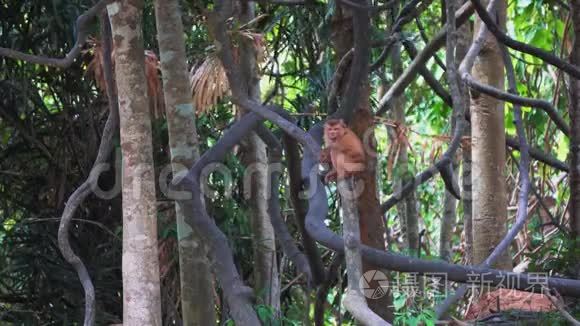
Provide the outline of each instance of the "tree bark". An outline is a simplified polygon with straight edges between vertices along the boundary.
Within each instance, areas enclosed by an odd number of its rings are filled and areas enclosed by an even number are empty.
[[[471,263],[472,261],[473,234],[472,232],[472,204],[471,155],[471,146],[470,142],[463,142],[461,150],[462,160],[462,190],[463,220],[463,230],[465,238],[465,252],[464,261]],[[458,35],[456,52],[457,64],[463,61],[472,42],[471,29],[470,24],[464,24],[457,28]],[[469,102],[470,98],[467,87],[460,88],[466,110],[470,108]],[[464,137],[471,140],[471,127],[469,122],[464,130]]]
[[[363,182],[364,188],[357,201],[357,206],[360,217],[361,242],[376,249],[385,250],[385,228],[382,217],[377,189],[377,158],[372,155],[367,155],[367,168],[361,175],[359,179]],[[368,77],[360,81],[360,96],[353,117],[351,128],[364,141],[367,152],[376,153],[376,140],[374,134],[374,119],[370,107],[370,89]],[[333,21],[332,42],[339,61],[353,46],[353,27],[351,13],[343,8],[337,8]],[[383,319],[389,322],[393,320],[392,303],[392,296],[390,292],[379,298],[373,299],[367,298],[368,307]],[[377,266],[363,260],[363,272],[382,270]],[[368,283],[371,289],[381,286],[374,280]],[[339,90],[340,95],[345,91],[346,81],[344,79]]]
[[[277,196],[278,194],[270,194],[268,168],[268,161],[266,146],[256,133],[252,132],[242,143],[244,157],[243,162],[246,169],[244,175],[244,192],[249,203],[253,240],[255,292],[257,296],[263,299],[263,303],[279,313],[280,307],[280,281],[276,253],[276,244],[275,233],[268,212],[268,196]],[[252,42],[243,42],[240,47],[240,64],[247,91],[250,98],[259,101],[261,96],[259,83],[258,68],[256,60],[256,50]],[[255,17],[253,4],[241,3],[240,21],[242,24],[250,21]]]
[[[156,18],[165,104],[173,176],[176,177],[190,169],[199,157],[198,138],[195,122],[195,113],[190,95],[190,91],[185,52],[185,41],[180,8],[177,0],[169,0],[165,1],[157,0],[155,4]],[[176,215],[180,276],[180,286],[182,321],[184,326],[209,326],[214,325],[216,320],[213,296],[213,285],[209,263],[207,257],[207,249],[196,231],[186,224],[183,209],[180,204],[176,202]],[[172,199],[180,194],[168,191],[167,196]]]
[[[115,68],[119,102],[121,147],[123,156],[122,194],[123,200],[123,243],[122,266],[123,290],[123,324],[127,326],[161,325],[160,287],[158,257],[156,207],[152,145],[151,123],[148,102],[144,64],[144,52],[142,34],[142,20],[143,2],[122,0],[107,6],[112,29],[115,55]]]
[[[475,92],[471,92],[471,106],[472,150],[473,210],[473,263],[478,264],[484,261],[506,233],[507,207],[506,187],[504,174],[505,160],[505,154],[504,103],[489,96]],[[473,77],[480,82],[504,90],[504,76],[503,62],[500,49],[493,35],[488,34],[472,71]],[[500,269],[511,270],[512,266],[509,253],[505,252],[497,261],[494,266]],[[506,16],[506,1],[500,0],[497,7],[498,24],[504,29]],[[481,20],[477,17],[475,25],[474,36],[482,26]]]
[[[569,209],[571,234],[574,240],[578,240],[580,236],[580,127],[580,92],[580,80],[570,77],[569,98],[570,96],[569,113],[571,122],[570,145],[570,174],[569,178],[570,186],[570,202]],[[575,37],[570,56],[570,63],[580,66],[580,1],[576,0],[570,0],[570,7]]]
[[[337,181],[337,187],[341,197],[341,203],[343,214],[343,233],[345,248],[345,257],[348,281],[348,287],[346,295],[343,301],[345,307],[353,316],[359,324],[371,326],[379,325],[384,326],[390,326],[390,324],[384,320],[368,307],[367,303],[363,294],[363,290],[360,286],[360,281],[362,277],[362,262],[360,250],[361,241],[360,222],[360,218],[357,206],[353,199],[356,190],[354,176],[349,178]]]
[[[410,255],[417,257],[419,254],[419,221],[415,191],[411,191],[397,206],[398,213],[403,227],[402,231],[405,242],[405,247],[409,252]],[[408,161],[408,152],[406,143],[400,143],[398,158],[397,162],[394,162],[394,181],[398,190],[405,184],[413,180],[414,176],[409,170]],[[392,118],[404,131],[405,125],[405,97],[402,95],[394,98],[393,103]],[[403,72],[402,65],[400,44],[393,46],[391,58],[393,78],[396,80]],[[392,142],[397,142],[397,130],[391,129],[389,133]]]
[[[445,191],[444,206],[444,212],[441,226],[439,255],[441,259],[450,262],[451,258],[452,236],[453,226],[456,222],[457,200],[449,191]],[[464,143],[462,147],[463,169],[463,191],[462,196],[464,223],[464,231],[466,236],[467,247],[471,248],[472,241],[467,241],[472,236],[471,229],[472,226],[471,217],[471,151],[469,145]],[[471,30],[469,24],[463,24],[456,30],[457,34],[457,42],[455,52],[455,61],[459,64],[464,58],[471,44]],[[460,87],[461,96],[467,108],[468,108],[469,95],[465,87]],[[453,174],[457,175],[459,164],[458,156],[453,160]],[[456,1],[455,9],[465,2],[462,0],[447,0],[450,1]],[[469,127],[464,130],[464,136],[470,137],[470,129]],[[452,131],[455,126],[452,120]],[[466,257],[470,260],[470,253]],[[466,251],[470,252],[470,249]]]
[[[445,191],[444,200],[444,210],[442,219],[441,223],[439,249],[439,256],[443,261],[451,262],[452,248],[453,227],[456,223],[456,214],[457,200],[449,191]],[[457,160],[454,160],[453,165],[453,173],[456,174],[458,165]]]

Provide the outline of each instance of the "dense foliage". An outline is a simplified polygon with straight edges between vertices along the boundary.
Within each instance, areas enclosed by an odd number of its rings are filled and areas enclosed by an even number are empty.
[[[76,274],[60,255],[56,238],[59,218],[68,197],[87,176],[94,161],[107,111],[106,99],[85,70],[92,55],[88,52],[65,71],[0,57],[0,323],[27,324],[75,324],[83,315],[83,293]],[[337,64],[330,42],[331,20],[336,4],[331,0],[303,7],[259,4],[257,14],[261,17],[252,30],[263,34],[268,49],[262,66],[262,99],[282,106],[297,116],[299,125],[306,130],[325,116],[327,109],[326,93]],[[121,199],[119,195],[108,201],[91,196],[76,213],[71,235],[72,246],[88,267],[96,288],[99,324],[120,322],[122,317],[121,250]],[[573,264],[567,236],[566,204],[569,192],[566,174],[534,160],[531,175],[536,195],[530,197],[531,222],[514,244],[515,264],[530,259],[530,270],[547,271],[555,275],[569,275]],[[76,32],[73,27],[75,20],[93,2],[80,0],[43,2],[29,1],[4,1],[0,6],[0,46],[47,56],[63,57],[73,44]],[[419,77],[404,92],[407,127],[402,138],[389,138],[388,131],[394,128],[391,119],[376,120],[379,151],[386,154],[401,146],[409,146],[410,171],[417,172],[429,166],[445,149],[449,138],[451,109]],[[557,1],[514,0],[509,2],[507,31],[512,37],[564,56],[570,52],[571,38],[569,10]],[[240,153],[234,150],[226,161],[235,181],[231,196],[224,196],[224,179],[217,174],[209,178],[217,196],[208,201],[208,209],[231,243],[240,272],[248,283],[252,283],[251,234],[248,218],[248,204],[242,194]],[[179,322],[179,277],[173,205],[159,192],[159,228],[164,320],[167,324]],[[520,95],[550,100],[564,117],[568,103],[565,78],[562,73],[529,55],[513,52]],[[438,258],[438,241],[444,196],[443,181],[437,180],[419,186],[417,196],[423,243],[421,257]],[[204,20],[206,5],[196,2],[183,2],[183,22],[186,27],[188,59],[193,71],[214,51]],[[530,144],[565,161],[568,154],[568,141],[541,110],[524,108],[524,120]],[[300,324],[311,302],[287,261],[281,257],[283,313],[287,322]],[[210,148],[234,120],[236,113],[226,98],[198,117],[197,123],[202,152]],[[442,3],[436,0],[412,23],[406,25],[400,34],[421,49],[444,24]],[[400,324],[411,324],[430,318],[435,299],[416,300],[413,306],[406,296],[395,297],[395,307]],[[167,126],[161,116],[154,124],[154,143],[157,172],[168,163]],[[379,160],[381,199],[385,199],[393,192],[395,180],[400,177],[396,166],[384,154]],[[507,169],[510,217],[515,215],[519,152],[513,151]],[[401,223],[394,208],[387,213],[389,249],[403,252]],[[391,60],[387,61],[372,73],[372,104],[376,105],[378,86],[393,83]],[[158,54],[152,3],[147,3],[144,24],[145,47]],[[379,40],[398,13],[388,11],[372,17],[372,39]],[[112,169],[102,174],[99,181],[103,189],[111,189],[118,178],[119,151],[111,161]],[[462,219],[458,218],[453,233],[454,262],[463,263]],[[443,49],[426,66],[444,84]],[[511,105],[507,104],[505,119],[507,134],[515,135]],[[328,300],[337,310],[343,288],[340,283],[330,294]],[[339,230],[336,198],[331,197],[332,229]],[[281,189],[285,218],[292,214],[286,186]],[[341,316],[340,311],[328,310],[326,318],[331,325]],[[372,58],[381,56],[382,48],[373,48]],[[403,51],[403,67],[412,59]],[[268,307],[261,307],[260,314],[267,319]],[[325,252],[324,261],[329,264],[333,256]],[[98,25],[94,23],[93,34],[98,38]],[[457,216],[463,216],[460,204]]]

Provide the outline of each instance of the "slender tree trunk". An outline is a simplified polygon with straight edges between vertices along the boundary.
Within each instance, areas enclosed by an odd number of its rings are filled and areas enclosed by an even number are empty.
[[[570,174],[569,178],[570,188],[570,203],[569,207],[570,221],[570,228],[572,232],[572,236],[575,240],[579,240],[580,234],[580,97],[580,81],[572,77],[570,79],[569,95],[570,99],[569,112],[571,122],[570,147]],[[570,62],[576,65],[580,65],[580,0],[570,0],[570,6],[575,37],[570,56]]]
[[[489,96],[471,91],[472,160],[473,200],[473,245],[474,263],[478,264],[484,261],[506,233],[507,207],[506,189],[504,173],[505,161],[505,154],[504,103]],[[494,37],[489,32],[486,40],[475,64],[472,72],[475,79],[489,85],[504,90],[504,69],[501,53]],[[496,268],[511,270],[512,266],[509,253],[505,252],[495,264]],[[497,6],[498,25],[505,26],[506,8],[506,1],[500,0]],[[476,19],[474,34],[482,27],[481,19]]]
[[[441,225],[439,253],[440,258],[446,261],[451,262],[453,227],[456,223],[456,219],[457,199],[449,192],[445,190],[444,205],[444,212]],[[468,146],[463,146],[464,169],[463,174],[463,192],[462,196],[464,208],[464,229],[471,237],[471,232],[467,232],[467,230],[471,231],[471,191],[467,192],[467,187],[471,187],[471,178],[470,151]],[[456,62],[459,64],[465,56],[471,42],[470,29],[469,24],[463,24],[457,31],[458,35],[455,53]],[[464,103],[468,103],[469,99],[469,95],[466,88],[462,87],[460,90]],[[453,172],[456,176],[459,166],[459,162],[456,157],[453,162]],[[458,3],[453,7],[457,8],[465,1],[461,0],[446,0],[449,1],[455,1]],[[455,124],[453,120],[451,131],[455,129]],[[470,134],[469,127],[465,131],[468,135]]]
[[[111,24],[115,54],[115,68],[119,102],[121,146],[123,157],[122,193],[123,201],[123,243],[122,266],[123,288],[123,322],[124,326],[161,325],[160,283],[159,274],[157,237],[156,198],[154,179],[150,114],[149,110],[144,65],[144,52],[142,36],[142,20],[143,2],[121,0],[107,6]]]
[[[402,231],[405,242],[405,247],[411,255],[416,257],[419,253],[419,222],[415,192],[414,190],[397,205],[398,212],[403,229]],[[414,176],[409,170],[408,161],[408,151],[405,143],[400,143],[398,158],[394,165],[394,178],[397,178],[396,183],[396,187],[400,189],[402,185],[412,180]],[[403,131],[406,125],[405,122],[405,100],[404,96],[399,96],[394,100],[392,112],[392,118],[399,126]],[[403,73],[400,44],[393,46],[391,58],[393,79],[395,79]],[[390,135],[391,141],[397,142],[397,130],[391,130]]]
[[[196,130],[194,109],[191,100],[185,53],[185,41],[180,8],[177,0],[157,0],[155,4],[156,22],[157,26],[166,113],[167,119],[171,159],[173,175],[177,176],[191,168],[199,156],[197,131]],[[176,202],[176,216],[179,256],[182,322],[184,326],[209,326],[214,325],[216,320],[213,296],[213,286],[209,264],[207,257],[207,249],[195,230],[185,223],[182,207]],[[168,192],[167,196],[171,199],[172,193]]]
[[[453,227],[456,223],[456,215],[457,199],[450,193],[446,189],[444,197],[444,211],[441,223],[440,237],[439,250],[439,257],[443,260],[449,262],[451,261],[452,249]],[[457,159],[453,161],[453,173],[456,174],[458,165]]]
[[[280,307],[279,297],[280,293],[280,287],[277,263],[275,240],[275,236],[268,212],[268,195],[275,196],[279,194],[269,194],[269,184],[266,145],[254,132],[244,139],[243,154],[244,158],[243,163],[246,169],[245,173],[244,192],[249,202],[251,223],[253,235],[253,246],[255,291],[258,296],[263,299],[263,303],[278,311]]]
[[[360,178],[364,184],[364,188],[357,201],[357,205],[360,219],[361,243],[385,251],[385,228],[382,217],[377,188],[377,158],[372,155],[367,155],[367,168]],[[361,81],[360,99],[355,112],[351,127],[358,136],[366,142],[366,148],[376,154],[376,141],[374,133],[374,121],[373,114],[370,108],[370,88],[368,79]],[[337,57],[337,63],[353,45],[353,28],[351,14],[345,9],[337,8],[333,21],[332,41]],[[393,321],[392,302],[392,292],[379,298],[367,298],[368,306],[378,315],[385,320]],[[363,260],[363,273],[381,270],[382,269]],[[348,73],[345,73],[342,81],[339,93],[343,93],[346,85]],[[369,283],[370,288],[375,288],[380,285],[372,279]]]
[[[279,194],[270,194],[267,151],[264,143],[255,133],[251,133],[243,142],[245,173],[244,181],[249,180],[249,182],[244,182],[244,186],[251,189],[243,189],[249,201],[253,238],[254,270],[255,282],[255,291],[258,296],[263,299],[263,303],[269,306],[279,313],[280,306],[280,281],[276,253],[275,233],[268,212],[268,195],[275,196]],[[256,50],[252,42],[244,42],[240,48],[240,62],[245,79],[249,96],[260,102],[260,91],[258,69],[256,59]],[[240,23],[248,22],[255,17],[253,4],[241,3]]]
[[[470,142],[462,142],[462,186],[463,190],[462,195],[463,214],[465,243],[465,262],[471,262],[473,258],[472,255],[473,240],[472,225],[472,199],[471,160],[471,146]],[[464,24],[457,29],[458,36],[457,41],[456,56],[458,65],[463,60],[472,42],[472,36],[470,24]],[[460,88],[466,110],[470,108],[469,102],[470,98],[468,90],[465,86]],[[469,122],[464,131],[463,137],[467,139],[471,139],[471,126]],[[465,1],[459,1],[463,3]]]

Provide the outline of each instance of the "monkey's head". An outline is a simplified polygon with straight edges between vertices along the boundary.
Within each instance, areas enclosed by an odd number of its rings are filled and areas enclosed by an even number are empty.
[[[347,127],[345,123],[342,119],[331,119],[327,121],[326,120],[324,128],[325,130],[325,135],[328,140],[332,142],[335,142],[341,139],[347,131],[346,130]]]

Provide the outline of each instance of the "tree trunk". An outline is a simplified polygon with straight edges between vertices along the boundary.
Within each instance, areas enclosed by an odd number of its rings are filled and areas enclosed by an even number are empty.
[[[416,258],[419,254],[419,221],[415,191],[411,191],[404,199],[397,204],[397,208],[402,228],[403,237],[405,242],[405,248],[410,252],[408,253]],[[414,176],[409,170],[407,145],[404,143],[399,143],[399,152],[397,162],[394,162],[394,180],[396,184],[396,188],[400,189],[403,185],[413,180]],[[405,122],[405,100],[404,96],[398,96],[393,100],[392,118],[399,126],[403,131],[406,125]],[[392,53],[391,58],[393,79],[396,80],[403,72],[400,44],[396,44],[392,49]],[[398,130],[391,129],[389,133],[391,142],[397,144]]]
[[[360,218],[361,242],[366,245],[385,251],[385,228],[382,217],[377,189],[377,158],[371,155],[367,155],[367,169],[359,176],[364,184],[364,188],[357,201],[357,205]],[[376,141],[374,133],[374,121],[370,106],[370,88],[368,78],[360,82],[361,88],[357,108],[354,113],[354,118],[351,124],[353,131],[366,143],[365,147],[370,151],[376,153]],[[346,9],[338,7],[333,19],[332,43],[337,55],[337,63],[353,46],[353,27],[351,15]],[[391,292],[379,298],[367,298],[368,307],[386,321],[393,321],[392,302]],[[369,271],[375,271],[382,270],[377,266],[373,265],[363,260],[363,274]],[[339,89],[339,95],[343,93],[346,85],[348,73],[345,73],[342,81],[335,81],[343,84]],[[371,280],[368,285],[373,289],[379,286],[378,282]]]
[[[195,122],[195,115],[190,94],[190,90],[185,53],[185,42],[180,8],[177,0],[169,0],[165,1],[157,0],[155,4],[156,22],[157,26],[167,123],[173,176],[177,176],[191,168],[195,162],[199,158],[198,139]],[[185,218],[181,206],[176,202],[176,215],[179,257],[182,322],[183,326],[206,325],[214,325],[216,320],[213,296],[213,284],[207,254],[207,249],[195,230],[185,223]],[[167,192],[167,196],[172,199],[180,193]]]
[[[472,225],[472,199],[471,160],[471,146],[470,142],[462,142],[462,190],[463,220],[464,221],[463,230],[465,238],[465,248],[464,261],[471,263],[473,258],[472,255],[473,240]],[[461,62],[465,56],[471,44],[472,40],[471,28],[469,24],[464,24],[456,30],[458,34],[456,51],[457,65]],[[466,110],[470,108],[469,102],[470,98],[468,90],[465,86],[460,88]],[[471,139],[471,127],[469,122],[464,130],[464,138]],[[463,3],[465,1],[459,1]]]
[[[124,326],[161,325],[160,284],[158,259],[155,178],[153,164],[151,126],[144,65],[144,52],[142,36],[142,20],[143,2],[121,0],[107,6],[111,24],[114,43],[116,77],[119,101],[121,145],[123,157],[122,195],[123,201],[123,243],[122,266],[123,290],[123,322]]]
[[[253,241],[255,292],[262,299],[264,304],[272,308],[278,313],[280,309],[280,281],[276,253],[275,233],[268,212],[268,195],[275,196],[279,194],[270,194],[269,184],[268,163],[266,146],[256,133],[252,133],[242,142],[243,156],[243,163],[246,169],[244,175],[244,193],[249,202]],[[244,42],[240,47],[240,63],[247,87],[248,95],[255,100],[260,101],[260,91],[258,69],[256,59],[256,50],[252,42]],[[253,4],[241,3],[240,21],[242,24],[250,21],[255,17]]]
[[[504,173],[505,161],[505,154],[504,103],[489,96],[471,91],[472,160],[473,200],[473,247],[474,263],[479,264],[485,260],[506,233],[507,207],[506,189]],[[483,83],[504,90],[504,70],[501,53],[494,37],[489,32],[472,72],[474,78]],[[509,251],[499,258],[494,266],[500,269],[511,270],[512,266]],[[506,7],[505,1],[499,0],[497,7],[498,25],[505,27]],[[481,19],[476,19],[474,36],[482,25]]]
[[[452,246],[453,227],[456,223],[456,219],[457,199],[449,192],[445,190],[444,205],[444,212],[441,225],[439,253],[440,258],[446,261],[451,262]],[[463,146],[463,192],[462,197],[464,208],[464,228],[465,234],[471,236],[471,154],[469,146]],[[463,24],[457,31],[458,37],[455,52],[456,64],[460,64],[466,54],[471,43],[470,28],[469,24]],[[464,103],[468,103],[469,99],[469,95],[465,87],[461,87],[460,90]],[[453,161],[453,170],[454,176],[458,174],[459,162],[457,156]],[[454,8],[458,8],[465,1],[461,0],[446,0],[457,2]],[[465,133],[468,137],[470,134],[469,128],[465,128]],[[453,120],[451,130],[454,130],[455,126]]]
[[[569,112],[571,122],[570,135],[570,174],[569,178],[570,188],[570,203],[569,207],[570,221],[570,227],[573,239],[577,241],[580,236],[580,127],[580,94],[580,81],[572,77],[570,79],[569,95],[570,99]],[[580,65],[580,0],[571,0],[570,3],[571,14],[575,36],[570,57],[570,63],[576,65]]]
[[[444,211],[441,223],[440,235],[439,252],[439,257],[443,260],[449,262],[451,261],[452,249],[453,226],[456,224],[456,214],[457,200],[450,192],[446,190],[444,197]],[[453,174],[456,174],[458,165],[457,160],[454,160],[453,165]]]
[[[244,188],[244,193],[249,203],[251,223],[253,238],[254,272],[255,289],[256,295],[263,299],[262,303],[271,307],[277,312],[280,308],[280,287],[277,263],[275,239],[275,235],[268,212],[268,195],[277,197],[278,193],[269,194],[269,180],[266,150],[266,146],[256,133],[251,133],[243,142],[243,163],[245,167]]]

